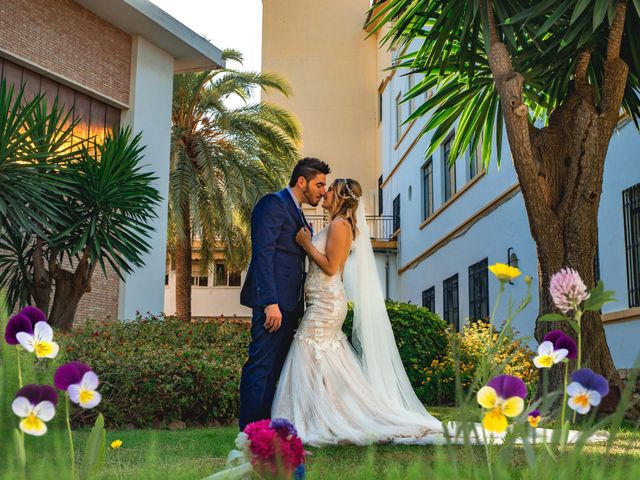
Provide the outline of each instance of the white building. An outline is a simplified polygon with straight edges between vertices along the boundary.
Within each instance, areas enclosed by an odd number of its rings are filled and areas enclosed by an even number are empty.
[[[460,326],[470,318],[486,318],[491,312],[499,286],[497,279],[487,273],[487,266],[497,262],[507,263],[515,261],[523,273],[536,278],[538,272],[535,245],[531,236],[524,204],[505,134],[502,163],[499,170],[494,156],[487,172],[482,171],[471,152],[457,160],[453,168],[446,166],[450,138],[429,158],[424,158],[431,134],[418,138],[426,117],[402,126],[413,104],[398,102],[418,79],[396,71],[381,84],[380,95],[382,117],[379,125],[381,142],[383,213],[395,215],[400,228],[398,238],[396,299],[427,306],[451,323]],[[606,336],[617,368],[631,367],[640,351],[635,339],[640,330],[640,168],[637,153],[640,149],[640,135],[631,121],[622,123],[612,138],[606,163],[599,217],[599,271],[607,289],[615,291],[618,300],[603,307]],[[536,284],[534,280],[533,300],[514,322],[514,326],[523,336],[533,336],[538,307]],[[518,303],[527,290],[521,279],[506,290]],[[507,305],[506,298],[498,308],[498,319],[506,319]]]

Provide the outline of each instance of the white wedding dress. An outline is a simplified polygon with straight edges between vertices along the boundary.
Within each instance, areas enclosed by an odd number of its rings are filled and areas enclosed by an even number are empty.
[[[430,443],[433,434],[442,432],[442,424],[433,417],[406,409],[402,404],[393,402],[384,395],[380,395],[372,385],[363,369],[362,362],[342,331],[342,327],[347,311],[347,300],[340,272],[332,276],[325,274],[316,263],[310,262],[305,288],[306,310],[296,333],[281,374],[272,409],[272,418],[286,418],[292,421],[304,443],[317,446],[344,443],[363,445],[378,442],[394,441],[400,443]],[[312,243],[324,255],[328,228],[313,237]]]

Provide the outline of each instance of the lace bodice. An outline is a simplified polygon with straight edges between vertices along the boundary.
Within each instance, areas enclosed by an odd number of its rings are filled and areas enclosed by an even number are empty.
[[[306,342],[314,347],[316,358],[321,358],[323,352],[332,351],[338,348],[341,342],[345,337],[341,329],[347,312],[347,302],[340,271],[332,276],[327,275],[315,262],[310,261],[308,273],[305,284],[305,295],[306,309],[295,337]],[[326,228],[312,238],[312,243],[321,253],[325,253],[328,228]]]

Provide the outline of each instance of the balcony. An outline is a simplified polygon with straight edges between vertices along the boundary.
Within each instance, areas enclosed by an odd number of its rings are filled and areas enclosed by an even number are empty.
[[[371,215],[367,215],[366,218],[374,250],[393,250],[397,249],[397,244],[396,233],[394,230],[394,217],[390,215],[383,216]],[[328,220],[328,216],[324,215],[306,215],[307,221],[312,224],[313,228],[316,233],[322,230],[327,224]]]

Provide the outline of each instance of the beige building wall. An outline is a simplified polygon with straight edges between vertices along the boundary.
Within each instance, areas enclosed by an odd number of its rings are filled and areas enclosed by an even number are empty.
[[[363,28],[371,0],[263,0],[262,70],[283,74],[293,86],[293,94],[289,99],[279,94],[262,95],[264,100],[280,104],[295,114],[301,123],[303,139],[301,154],[305,156],[315,156],[329,163],[332,169],[331,178],[346,177],[356,178],[363,185],[368,214],[377,213],[377,180],[380,165],[377,136],[378,118],[378,93],[379,77],[377,65],[378,50],[375,37],[366,38],[367,34]]]

